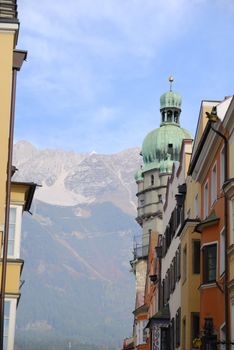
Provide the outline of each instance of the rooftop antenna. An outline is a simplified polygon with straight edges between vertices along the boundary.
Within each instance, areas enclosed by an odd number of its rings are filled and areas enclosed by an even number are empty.
[[[174,80],[174,77],[173,76],[169,76],[168,81],[169,79],[170,87],[170,91],[172,91],[172,84]]]

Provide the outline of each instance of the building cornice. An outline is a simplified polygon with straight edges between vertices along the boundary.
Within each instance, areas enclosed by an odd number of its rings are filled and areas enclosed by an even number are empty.
[[[155,190],[157,190],[168,187],[165,185],[161,185],[163,186],[153,186],[145,189],[137,193],[136,194],[137,197],[142,194],[144,194],[150,191]]]
[[[182,238],[189,227],[195,227],[200,223],[200,219],[198,218],[194,218],[196,219],[186,219],[183,223],[178,229],[176,233],[176,237],[180,237],[179,236]]]

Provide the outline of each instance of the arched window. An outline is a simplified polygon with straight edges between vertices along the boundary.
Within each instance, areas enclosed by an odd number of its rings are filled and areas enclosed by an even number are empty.
[[[172,122],[172,112],[170,109],[167,113],[167,122]]]
[[[165,111],[163,111],[162,114],[162,122],[165,122]]]
[[[171,157],[172,161],[173,159],[173,144],[168,144],[168,153]]]
[[[179,122],[179,116],[178,111],[175,111],[174,114],[174,122],[177,123]]]
[[[154,175],[151,175],[151,186],[154,185]]]

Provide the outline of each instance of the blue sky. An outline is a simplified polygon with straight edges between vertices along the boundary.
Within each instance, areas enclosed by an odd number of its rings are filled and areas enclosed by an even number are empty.
[[[159,106],[160,95],[169,89],[168,76],[175,76],[174,90],[179,92],[183,99],[181,124],[194,134],[201,100],[206,99],[222,99],[226,96],[233,94],[234,71],[233,67],[234,47],[234,4],[233,0],[77,0],[38,1],[21,0],[18,7],[19,17],[21,23],[18,48],[28,50],[28,59],[18,76],[15,130],[15,140],[25,139],[40,148],[59,148],[81,152],[113,153],[131,147],[140,146],[146,133],[159,126],[160,119]]]

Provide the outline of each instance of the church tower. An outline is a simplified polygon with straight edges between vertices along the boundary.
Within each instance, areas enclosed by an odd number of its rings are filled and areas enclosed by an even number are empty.
[[[191,139],[191,133],[180,126],[180,119],[182,99],[180,95],[172,90],[173,77],[169,77],[170,86],[170,90],[162,95],[160,99],[160,108],[161,118],[160,127],[153,130],[146,135],[142,145],[141,155],[143,158],[143,166],[135,173],[135,178],[138,188],[137,196],[138,200],[137,221],[143,230],[143,244],[147,244],[147,236],[151,229],[161,234],[162,216],[162,208],[164,197],[166,190],[167,180],[172,171],[173,163],[179,162],[179,158],[181,146],[183,139]]]
[[[136,219],[142,230],[142,234],[139,240],[134,243],[134,258],[131,263],[136,280],[136,301],[135,305],[136,309],[140,307],[144,304],[145,283],[149,248],[149,240],[151,232],[157,235],[162,234],[162,225],[163,205],[168,179],[172,171],[173,163],[179,162],[180,151],[183,139],[191,139],[191,134],[180,126],[180,119],[182,99],[180,95],[172,90],[173,77],[169,77],[170,87],[169,91],[163,94],[160,99],[160,106],[161,120],[159,128],[154,129],[146,135],[142,145],[141,154],[143,158],[143,166],[135,173],[135,178],[138,188],[137,194],[138,202],[137,215]]]

